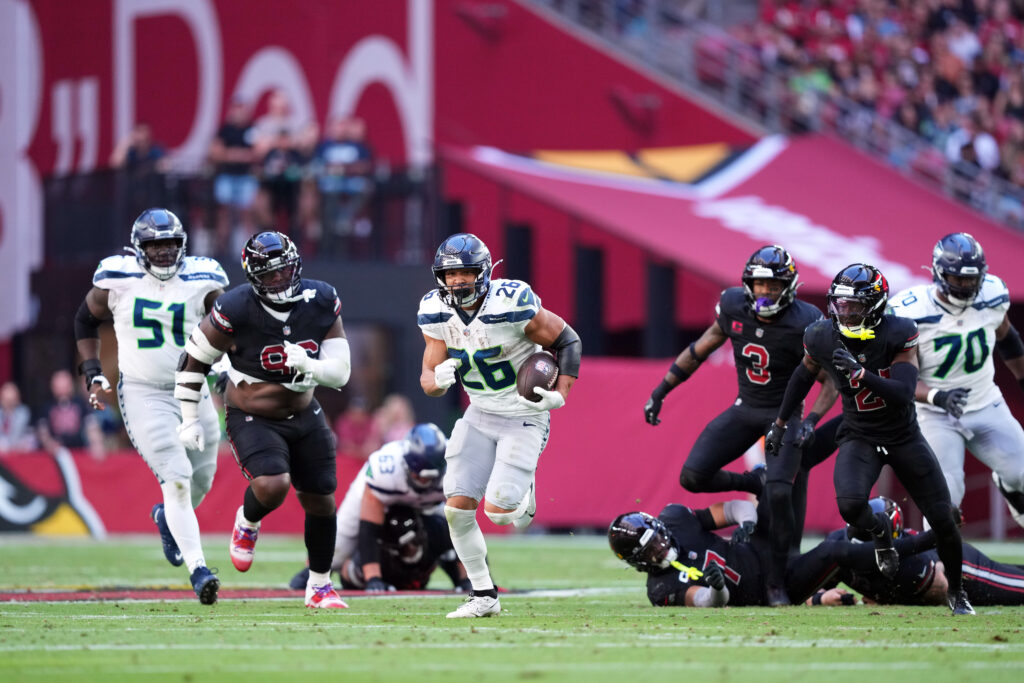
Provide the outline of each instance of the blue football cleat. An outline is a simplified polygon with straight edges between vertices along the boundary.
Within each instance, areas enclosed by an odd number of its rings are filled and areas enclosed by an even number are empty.
[[[151,516],[159,531],[163,546],[163,551],[168,562],[175,567],[183,565],[183,558],[176,542],[166,522],[163,503],[159,503],[154,505],[151,512]]]
[[[194,590],[201,604],[208,605],[214,604],[217,600],[220,583],[219,579],[205,566],[199,566],[192,573],[190,579]]]

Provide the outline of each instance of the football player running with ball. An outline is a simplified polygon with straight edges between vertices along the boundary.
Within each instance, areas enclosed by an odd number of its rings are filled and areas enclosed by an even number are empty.
[[[181,402],[182,423],[178,435],[184,444],[202,448],[205,433],[199,429],[196,410],[204,378],[211,365],[226,352],[230,362],[225,397],[227,430],[236,459],[250,483],[236,515],[229,553],[236,569],[245,572],[252,565],[260,521],[283,503],[292,486],[305,513],[305,538],[310,570],[304,603],[310,608],[346,608],[329,580],[337,526],[335,512],[336,467],[334,437],[313,394],[317,385],[339,389],[347,383],[350,373],[350,355],[340,316],[341,302],[334,288],[325,282],[301,278],[301,258],[290,238],[277,232],[262,232],[250,238],[243,249],[242,267],[250,284],[232,288],[217,301],[215,307],[193,330],[185,346],[186,356],[176,379],[175,395]]]
[[[473,587],[469,597],[449,618],[486,617],[500,612],[500,603],[486,563],[486,544],[475,515],[481,500],[485,499],[484,512],[494,524],[527,527],[536,511],[534,472],[549,435],[550,411],[563,406],[580,369],[581,342],[576,332],[557,315],[544,309],[527,282],[491,278],[492,260],[486,245],[474,235],[459,233],[442,242],[435,255],[433,274],[438,285],[419,302],[418,321],[426,343],[420,381],[426,395],[441,396],[460,378],[471,404],[455,425],[446,449],[447,470],[444,477],[445,513],[454,547]],[[540,400],[534,403],[517,394],[516,370],[526,358],[543,347],[556,352],[560,372],[554,390],[534,389]]]
[[[173,395],[174,373],[186,342],[185,334],[208,312],[229,282],[221,266],[211,258],[186,256],[187,235],[178,218],[170,211],[154,207],[141,213],[130,230],[133,255],[115,255],[102,260],[93,277],[93,284],[75,317],[75,338],[92,407],[102,411],[113,390],[100,365],[99,324],[113,318],[120,376],[116,391],[124,424],[131,441],[161,485],[163,502],[155,504],[151,514],[160,531],[165,555],[173,566],[187,565],[194,590],[203,605],[216,602],[220,580],[206,567],[195,510],[212,487],[220,435],[218,416],[205,381],[197,386],[192,414],[201,439],[184,447],[173,430],[181,420],[180,408]]]
[[[738,399],[704,428],[686,459],[680,475],[680,484],[690,492],[746,491],[761,497],[769,505],[773,553],[768,582],[769,604],[776,607],[790,604],[784,586],[787,558],[799,546],[806,495],[806,472],[794,488],[800,467],[803,445],[812,438],[816,423],[835,401],[836,389],[826,382],[800,430],[793,430],[784,442],[780,456],[768,460],[766,480],[764,470],[739,473],[725,471],[723,467],[739,458],[765,434],[778,411],[789,378],[801,361],[804,328],[823,317],[820,309],[796,298],[799,274],[791,255],[779,245],[768,245],[755,250],[744,266],[741,286],[724,290],[716,307],[716,319],[699,338],[679,354],[643,409],[646,421],[652,425],[660,424],[659,414],[666,394],[691,376],[711,353],[731,340],[738,381]],[[802,404],[793,406],[789,418],[802,419]]]
[[[1018,381],[1024,383],[1024,343],[1006,314],[1010,304],[1008,289],[1002,280],[988,273],[982,246],[968,233],[954,233],[941,238],[933,249],[932,269],[933,283],[904,290],[891,299],[894,314],[914,319],[921,334],[917,352],[921,372],[915,393],[918,422],[944,473],[953,504],[959,506],[965,494],[964,461],[965,448],[990,468],[1016,522],[1024,527],[1024,430],[1012,415],[994,379],[993,351],[997,351]]]
[[[918,376],[918,329],[913,320],[885,314],[889,283],[874,266],[854,263],[835,275],[827,296],[829,319],[810,324],[804,335],[805,357],[790,379],[777,419],[764,440],[770,458],[780,451],[788,416],[805,396],[822,367],[829,372],[842,397],[843,420],[836,437],[840,444],[833,473],[839,512],[847,523],[872,535],[879,570],[890,579],[899,569],[899,554],[894,547],[891,523],[885,513],[874,513],[869,504],[870,491],[885,464],[889,465],[934,529],[938,552],[948,569],[949,603],[954,615],[975,614],[961,584],[962,543],[946,483],[936,459],[917,424],[913,398]]]

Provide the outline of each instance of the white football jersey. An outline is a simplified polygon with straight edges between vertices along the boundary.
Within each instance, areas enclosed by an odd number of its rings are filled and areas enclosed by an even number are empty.
[[[440,487],[423,492],[416,491],[408,484],[407,467],[404,457],[406,445],[404,439],[387,443],[369,456],[366,464],[351,483],[339,509],[339,523],[346,520],[357,524],[360,516],[361,502],[367,488],[387,507],[394,505],[406,505],[427,514],[440,514],[445,497]],[[358,528],[350,523],[347,528]]]
[[[517,370],[526,358],[542,348],[525,336],[524,329],[541,308],[540,298],[534,294],[528,284],[518,280],[494,279],[490,283],[482,305],[466,323],[456,309],[442,302],[436,289],[432,290],[421,299],[418,314],[418,324],[426,336],[445,341],[449,356],[460,360],[459,378],[473,405],[486,412],[507,415],[533,415],[537,412],[520,406],[516,400],[516,382]]]
[[[894,314],[914,319],[919,329],[918,354],[921,380],[932,387],[945,390],[959,387],[971,389],[965,411],[975,411],[1001,399],[1002,395],[994,380],[995,331],[1002,322],[1009,307],[1009,294],[1005,283],[996,276],[987,274],[980,292],[972,306],[964,309],[939,301],[935,285],[921,285],[902,291],[889,299]],[[942,409],[919,401],[917,408],[943,412]]]
[[[118,364],[120,373],[125,377],[137,381],[159,384],[173,384],[175,371],[188,336],[206,313],[204,301],[210,291],[228,287],[228,278],[218,262],[206,257],[186,256],[177,275],[167,280],[160,280],[143,270],[133,255],[117,255],[102,259],[93,277],[93,286],[108,291],[108,305],[113,314],[113,321],[118,347]]]

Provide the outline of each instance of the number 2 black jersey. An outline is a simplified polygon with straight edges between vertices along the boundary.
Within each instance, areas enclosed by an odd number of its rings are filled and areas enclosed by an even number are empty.
[[[301,279],[301,290],[305,298],[292,304],[288,317],[283,321],[276,319],[267,311],[250,285],[246,284],[235,287],[218,298],[210,316],[212,324],[220,331],[232,337],[233,345],[228,354],[232,369],[264,382],[287,383],[295,379],[295,373],[285,366],[284,341],[305,347],[313,357],[318,357],[320,346],[327,333],[340,315],[341,302],[333,286],[320,281]]]
[[[739,396],[744,405],[761,408],[775,408],[781,403],[789,378],[803,357],[802,343],[805,327],[824,317],[818,308],[804,301],[795,300],[768,323],[758,320],[750,309],[742,287],[733,287],[723,291],[716,309],[718,326],[731,340],[738,379]]]
[[[695,567],[703,571],[712,561],[721,565],[730,594],[729,605],[752,606],[763,604],[763,570],[757,553],[749,543],[732,544],[726,539],[710,531],[715,525],[708,509],[694,510],[679,504],[669,504],[657,516],[669,529],[679,551],[678,561],[684,565]],[[647,583],[648,598],[654,606],[685,605],[685,591],[692,585],[707,586],[705,579],[690,580],[685,572],[672,568],[648,574]]]
[[[805,351],[831,375],[842,396],[843,421],[836,438],[840,442],[853,438],[862,439],[874,444],[898,444],[909,440],[918,433],[916,413],[913,402],[905,405],[892,405],[857,382],[835,369],[832,363],[833,350],[844,345],[868,371],[883,377],[888,377],[893,360],[902,350],[916,348],[918,341],[917,325],[912,319],[886,315],[874,330],[875,338],[870,340],[846,339],[834,328],[830,320],[824,320],[809,327],[804,336]]]

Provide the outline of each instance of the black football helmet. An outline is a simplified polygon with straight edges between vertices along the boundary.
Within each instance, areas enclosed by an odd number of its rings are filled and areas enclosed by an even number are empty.
[[[277,304],[288,303],[299,299],[302,261],[297,249],[292,241],[286,236],[278,232],[268,231],[259,233],[249,239],[243,249],[241,263],[247,278],[258,296],[270,303]]]
[[[768,245],[760,248],[751,255],[745,266],[742,278],[746,299],[755,314],[766,318],[775,316],[794,300],[798,286],[798,271],[790,254],[780,245]],[[777,280],[784,284],[784,289],[776,302],[766,297],[756,298],[753,289],[753,284],[756,279]]]
[[[443,302],[454,307],[464,307],[472,305],[485,294],[489,286],[492,267],[491,255],[483,241],[470,233],[458,233],[443,241],[437,250],[432,269],[437,284],[440,297]],[[478,272],[474,283],[452,287],[447,286],[445,279],[445,270],[473,269]]]
[[[150,208],[140,214],[133,224],[131,231],[131,248],[141,268],[160,280],[166,280],[176,275],[183,263],[186,253],[187,235],[178,217],[170,211],[160,208]],[[171,239],[175,242],[157,246],[150,243]]]
[[[389,507],[385,518],[381,535],[381,543],[385,552],[400,562],[408,564],[415,564],[422,558],[427,542],[426,532],[419,512],[411,507],[402,505],[394,505]]]
[[[828,311],[834,326],[843,336],[856,339],[870,339],[874,337],[873,329],[880,323],[885,312],[889,289],[886,279],[876,267],[865,264],[851,264],[838,273],[833,280],[827,296]]]
[[[609,543],[614,554],[639,571],[649,572],[667,567],[676,554],[673,540],[670,532],[661,520],[646,513],[637,511],[619,515],[611,524],[608,530]]]
[[[987,265],[982,246],[969,234],[960,232],[947,235],[939,240],[933,249],[932,268],[933,280],[943,295],[954,305],[966,308],[971,305],[980,292],[987,270]],[[973,281],[968,285],[955,285],[948,280],[946,276],[955,276],[961,278],[969,278]]]
[[[876,496],[867,501],[873,513],[884,513],[889,519],[892,528],[893,538],[897,539],[902,535],[904,528],[902,510],[896,501],[884,496]],[[847,525],[847,537],[865,542],[869,542],[873,540],[870,534],[866,531]]]
[[[438,487],[446,469],[445,455],[447,440],[443,432],[434,423],[422,423],[415,426],[406,437],[406,451],[404,457],[407,467],[408,484],[416,491],[423,492]]]

